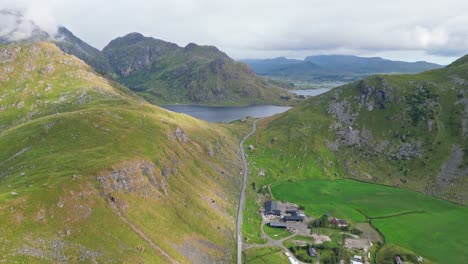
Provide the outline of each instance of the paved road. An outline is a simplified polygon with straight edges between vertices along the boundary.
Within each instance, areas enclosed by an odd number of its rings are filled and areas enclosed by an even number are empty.
[[[241,141],[239,146],[240,148],[243,165],[243,180],[240,197],[237,218],[237,263],[240,264],[242,263],[242,245],[243,247],[242,230],[243,211],[245,204],[245,190],[247,185],[248,179],[248,168],[243,146],[245,140],[253,134],[256,130],[256,124],[257,120],[255,120],[252,127],[252,131],[244,137]]]

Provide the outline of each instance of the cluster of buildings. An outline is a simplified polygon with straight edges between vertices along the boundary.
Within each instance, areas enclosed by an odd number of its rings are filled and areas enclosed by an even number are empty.
[[[287,223],[296,222],[304,222],[304,214],[299,211],[298,209],[283,203],[276,201],[267,201],[264,205],[264,216],[276,216],[278,221],[272,221],[268,224],[272,227],[281,228],[288,228]]]

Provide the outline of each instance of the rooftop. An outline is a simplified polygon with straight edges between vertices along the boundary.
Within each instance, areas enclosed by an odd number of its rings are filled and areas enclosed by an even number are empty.
[[[311,257],[315,257],[317,255],[316,250],[315,248],[311,247],[309,247],[308,250],[308,252]]]
[[[289,227],[287,225],[287,223],[281,222],[270,222],[269,225],[271,227],[285,228]]]

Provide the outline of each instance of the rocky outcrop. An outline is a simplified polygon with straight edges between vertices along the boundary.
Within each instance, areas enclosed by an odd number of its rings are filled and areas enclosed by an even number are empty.
[[[185,132],[182,128],[179,127],[178,126],[173,134],[173,138],[177,139],[180,143],[185,143],[190,142],[190,138]]]
[[[374,109],[386,109],[393,99],[393,89],[387,82],[384,78],[378,76],[376,77],[363,80],[356,83],[357,91],[358,89],[358,98],[361,106],[364,106],[368,111],[372,111]],[[377,82],[377,85],[372,85],[370,81]]]
[[[447,161],[443,164],[439,173],[436,181],[436,185],[440,187],[444,187],[449,186],[454,183],[454,181],[459,178],[468,176],[468,168],[464,168],[463,163],[464,153],[460,146],[456,145],[452,145],[450,155]]]
[[[72,259],[67,256],[67,252],[71,250],[79,252],[79,262],[96,263],[103,261],[101,252],[93,251],[79,244],[60,239],[59,238],[49,241],[42,238],[38,238],[29,242],[30,245],[25,245],[17,250],[12,254],[18,256],[26,256],[35,258],[50,263],[61,263],[59,264],[75,263],[76,260]],[[106,257],[107,261],[110,260]]]
[[[104,195],[108,198],[111,203],[115,204],[118,208],[123,209],[127,207],[126,203],[118,198],[119,193],[131,193],[144,198],[158,199],[169,194],[167,178],[167,171],[165,167],[160,169],[153,162],[145,160],[137,160],[133,161],[124,162],[121,164],[115,165],[111,171],[105,172],[95,178],[101,183],[100,188]]]

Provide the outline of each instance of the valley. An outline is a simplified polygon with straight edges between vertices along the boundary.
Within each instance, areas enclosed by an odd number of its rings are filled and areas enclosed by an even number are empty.
[[[90,45],[48,16],[30,17],[41,8],[19,11],[0,8],[0,263],[208,263],[375,264],[468,263],[468,230],[464,225],[468,216],[468,54],[445,66],[424,61],[411,62],[331,53],[379,54],[378,43],[370,40],[367,52],[344,45],[360,40],[362,36],[338,43],[327,42],[323,50],[298,36],[281,36],[283,29],[280,25],[273,27],[280,38],[266,36],[268,27],[257,21],[248,25],[236,18],[236,23],[224,23],[233,13],[213,22],[214,13],[190,23],[207,23],[177,36],[180,28],[159,36],[177,39],[177,44],[148,35],[171,26],[167,22],[136,28],[145,34],[130,31],[126,26],[149,18],[138,15],[96,35],[84,34],[93,40]],[[310,52],[314,55],[301,60],[287,58],[235,60],[246,53],[265,58],[282,52],[295,57]],[[426,42],[434,41],[429,36],[440,31],[417,28],[406,37],[423,36]],[[421,55],[407,41],[405,53],[393,53],[394,47],[380,52],[398,57],[406,54]],[[425,46],[427,58],[450,57],[433,46]],[[188,17],[193,12],[182,12],[186,4],[172,3],[163,7]],[[236,24],[244,27],[233,34],[223,34]],[[224,4],[217,4],[199,10],[219,10]],[[203,31],[219,23],[223,30]],[[216,43],[219,47],[197,43]],[[235,55],[231,58],[221,48]],[[252,35],[243,39],[245,31]]]
[[[461,88],[466,66],[465,57],[445,69],[411,76],[377,76],[336,88],[308,99],[288,111],[272,116],[275,112],[268,113],[256,120],[233,107],[236,116],[228,120],[206,120],[226,123],[210,123],[154,106],[121,85],[96,74],[90,67],[74,57],[64,53],[51,43],[2,46],[0,144],[2,148],[0,168],[1,240],[2,261],[39,263],[80,259],[92,262],[119,260],[165,263],[212,262],[259,262],[286,263],[290,261],[323,262],[360,256],[372,263],[391,263],[396,254],[407,261],[422,257],[426,263],[459,262],[466,259],[463,221],[468,215],[464,202],[464,144],[461,138],[465,138],[463,104],[466,90]],[[291,202],[306,216],[302,223],[284,225],[281,219],[262,217],[260,210],[268,200]],[[345,233],[331,224],[312,226],[317,220],[346,222],[346,232],[364,232],[363,236]],[[388,121],[386,128],[395,129],[390,134],[377,124],[382,120],[395,120],[392,113],[400,118],[398,126]],[[406,100],[416,102],[402,112],[394,110]],[[411,132],[394,137],[406,123]],[[309,245],[313,245],[319,257],[308,256]],[[436,176],[428,163],[443,168]],[[442,246],[427,246],[434,240],[444,241]],[[388,141],[382,150],[376,150],[383,138]],[[438,105],[440,110],[430,111],[426,104]],[[280,229],[269,226],[272,219],[279,222]],[[459,113],[447,118],[445,111]],[[455,181],[457,185],[446,185],[445,180]],[[445,170],[448,178],[439,179]],[[459,169],[453,170],[451,163],[456,163]],[[356,104],[348,98],[359,98]],[[415,113],[426,122],[415,119]]]

